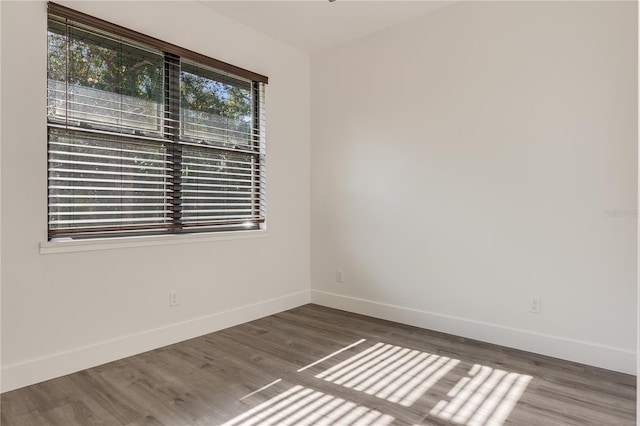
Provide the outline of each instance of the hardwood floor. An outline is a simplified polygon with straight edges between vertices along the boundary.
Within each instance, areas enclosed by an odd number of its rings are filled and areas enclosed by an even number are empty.
[[[228,426],[299,425],[556,425],[635,425],[635,377],[627,375],[314,305],[308,305],[245,324],[35,385],[1,394],[1,425],[223,425]]]

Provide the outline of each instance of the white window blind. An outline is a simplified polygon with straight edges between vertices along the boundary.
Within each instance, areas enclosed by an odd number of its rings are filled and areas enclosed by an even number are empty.
[[[265,157],[264,88],[267,78],[49,2],[48,45],[48,175],[49,237],[86,237],[229,230],[258,229],[265,220]]]

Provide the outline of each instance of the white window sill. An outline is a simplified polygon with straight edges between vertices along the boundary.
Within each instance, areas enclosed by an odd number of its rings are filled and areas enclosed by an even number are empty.
[[[263,238],[269,235],[266,230],[253,230],[249,231],[240,231],[194,234],[167,235],[105,238],[75,240],[69,239],[63,239],[56,241],[40,242],[40,254],[49,254],[92,251],[98,250],[121,249],[141,247],[170,245],[199,243],[230,240],[244,239]]]

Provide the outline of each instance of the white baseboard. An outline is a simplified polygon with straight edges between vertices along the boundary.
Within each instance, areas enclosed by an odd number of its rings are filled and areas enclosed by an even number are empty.
[[[433,313],[316,290],[311,290],[311,302],[316,304],[396,322],[508,347],[625,373],[635,375],[637,366],[636,353],[628,350],[554,336],[456,317]]]
[[[307,290],[287,295],[170,325],[110,340],[9,365],[3,366],[1,372],[1,391],[5,392],[103,364],[223,329],[247,322],[306,304],[310,302],[310,292]]]

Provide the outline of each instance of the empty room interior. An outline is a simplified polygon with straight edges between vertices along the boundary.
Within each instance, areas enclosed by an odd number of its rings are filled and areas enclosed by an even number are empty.
[[[632,1],[417,1],[313,0],[291,1],[0,1],[1,85],[1,336],[1,425],[504,425],[635,425],[638,323],[638,2]]]

